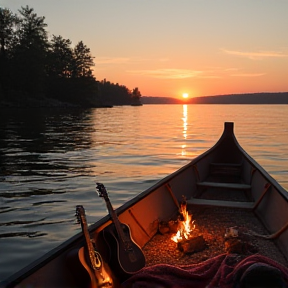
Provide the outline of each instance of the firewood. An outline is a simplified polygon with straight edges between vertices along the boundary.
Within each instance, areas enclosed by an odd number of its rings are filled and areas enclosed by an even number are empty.
[[[180,251],[185,253],[186,254],[190,254],[202,251],[203,250],[207,247],[206,243],[202,235],[200,235],[195,237],[183,240],[177,243],[177,247]]]

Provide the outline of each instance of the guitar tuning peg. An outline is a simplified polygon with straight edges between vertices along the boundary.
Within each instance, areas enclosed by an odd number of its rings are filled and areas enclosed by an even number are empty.
[[[101,185],[104,185],[100,183],[96,183],[96,191],[100,196],[101,192]]]
[[[78,206],[76,206],[75,216],[74,214],[75,218],[76,216],[76,221],[78,222],[75,222],[79,224],[80,222],[80,214],[78,208]]]

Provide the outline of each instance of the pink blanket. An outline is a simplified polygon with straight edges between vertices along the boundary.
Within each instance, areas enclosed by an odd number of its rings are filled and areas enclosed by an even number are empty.
[[[144,288],[148,287],[155,288],[212,288],[216,287],[229,288],[239,287],[238,282],[239,284],[240,279],[250,266],[257,263],[260,266],[274,267],[279,273],[281,275],[284,286],[288,284],[288,268],[283,266],[276,262],[266,257],[259,255],[254,255],[244,258],[234,254],[223,254],[201,263],[179,267],[163,264],[156,265],[144,268],[130,278],[123,284],[123,288]]]

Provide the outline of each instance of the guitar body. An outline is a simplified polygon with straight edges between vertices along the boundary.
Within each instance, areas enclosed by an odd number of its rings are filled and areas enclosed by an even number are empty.
[[[73,274],[77,283],[78,287],[89,288],[111,287],[116,288],[121,286],[114,277],[110,278],[112,274],[113,275],[108,265],[104,261],[101,268],[96,273],[91,267],[89,261],[89,257],[87,253],[86,247],[82,247],[78,250],[73,250],[68,253],[67,257],[67,261],[69,268]],[[104,275],[105,282],[101,276]],[[108,277],[111,279],[111,281],[107,281]],[[99,275],[101,273],[102,275]]]
[[[113,272],[123,281],[136,272],[145,267],[145,257],[142,250],[132,238],[131,235],[129,226],[120,222],[117,214],[113,208],[108,196],[106,189],[103,184],[97,182],[96,191],[98,192],[99,196],[104,198],[113,224],[106,227],[102,230],[104,240],[108,246],[110,251],[110,258],[109,265],[113,268]]]
[[[119,239],[117,232],[113,224],[106,227],[103,231],[103,237],[105,241],[109,248],[110,253],[110,257],[109,264],[113,269],[116,273],[120,274],[125,278],[130,276],[135,273],[141,269],[145,266],[145,258],[141,249],[133,240],[131,236],[130,229],[128,225],[120,223],[121,228],[127,240],[128,244],[128,250],[126,245]]]
[[[95,275],[91,268],[86,259],[85,252],[85,248],[83,247],[79,249],[78,254],[78,258],[80,262],[85,269],[89,276],[90,277],[89,288],[98,288],[97,280]]]
[[[118,287],[118,282],[116,283],[112,273],[109,266],[103,261],[102,257],[99,252],[95,249],[90,236],[86,219],[84,207],[81,205],[76,205],[76,215],[78,220],[81,224],[82,231],[84,235],[86,241],[85,246],[80,248],[77,252],[78,259],[81,265],[79,265],[83,268],[79,270],[86,270],[85,280],[81,283],[81,287],[97,288],[104,287],[108,287],[112,288]],[[75,275],[80,281],[79,276],[83,277],[83,273],[75,273]],[[72,250],[69,256],[75,255],[75,251]],[[84,281],[88,278],[87,274],[89,275],[90,281]],[[73,267],[71,262],[69,267]]]
[[[87,254],[85,250],[85,246],[79,249],[78,254],[78,258],[80,262],[87,272],[90,278],[89,288],[111,287],[113,282],[113,288],[119,287],[119,283],[114,278],[111,278],[112,273],[108,265],[104,262],[102,262],[101,268],[96,272],[92,269],[91,268],[89,264],[89,260]],[[107,283],[111,283],[111,285],[109,284]]]

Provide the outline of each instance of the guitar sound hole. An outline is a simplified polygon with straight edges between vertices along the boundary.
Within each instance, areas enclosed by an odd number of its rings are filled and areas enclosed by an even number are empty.
[[[94,249],[95,257],[95,267],[98,269],[101,267],[102,263],[100,254],[95,250]]]

